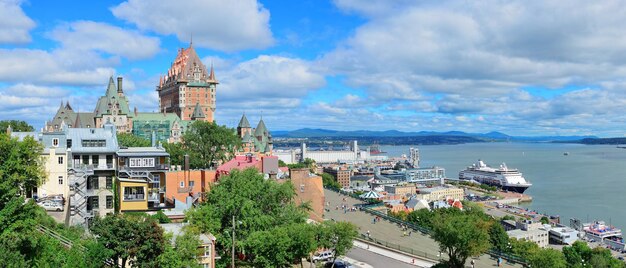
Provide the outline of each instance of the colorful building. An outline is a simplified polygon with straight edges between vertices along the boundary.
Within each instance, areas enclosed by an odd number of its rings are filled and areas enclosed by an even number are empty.
[[[177,55],[167,74],[161,77],[156,89],[159,95],[159,102],[160,112],[177,114],[183,120],[191,120],[197,105],[204,115],[203,120],[210,122],[214,122],[214,114],[216,106],[216,87],[218,83],[212,65],[209,71],[199,58],[192,44],[188,48],[179,50]]]
[[[169,207],[173,207],[174,204],[166,202],[166,173],[169,169],[169,154],[161,147],[133,147],[129,148],[122,148],[117,151],[118,163],[118,177],[116,182],[117,186],[119,210],[121,212],[154,210]]]
[[[185,204],[189,206],[203,198],[203,194],[209,191],[212,184],[216,182],[216,170],[177,170],[175,171],[170,171],[165,174],[166,180],[165,194],[167,201],[175,204]]]
[[[134,116],[132,119],[132,134],[139,137],[149,140],[151,140],[152,133],[155,133],[157,141],[164,141],[170,143],[177,143],[181,141],[183,133],[185,132],[192,121],[187,121],[181,120],[177,114],[173,113],[138,113],[135,108]]]

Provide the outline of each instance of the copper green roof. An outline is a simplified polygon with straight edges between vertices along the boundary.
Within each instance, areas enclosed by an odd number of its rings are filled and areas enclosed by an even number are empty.
[[[258,124],[254,132],[255,136],[264,136],[268,135],[266,133],[268,132],[263,120],[264,119],[261,119]]]
[[[200,107],[199,103],[196,103],[196,105],[193,112],[191,116],[191,119],[204,118],[206,117],[202,110],[201,105]]]
[[[250,124],[247,118],[244,113],[238,125],[239,128],[251,128]]]
[[[130,113],[128,102],[126,98],[123,94],[120,96],[117,91],[113,78],[111,75],[107,88],[105,96],[100,97],[97,103],[96,107],[94,111],[94,117],[101,117],[104,115],[108,115],[112,114],[112,109],[119,109],[118,114],[122,115],[126,115],[130,117],[134,116]]]

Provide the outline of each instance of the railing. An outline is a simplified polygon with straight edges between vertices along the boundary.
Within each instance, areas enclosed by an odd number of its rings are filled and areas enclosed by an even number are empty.
[[[148,192],[148,200],[160,200],[160,194],[159,196],[160,190],[159,188],[151,188],[153,189],[148,189],[147,194]]]
[[[145,200],[145,194],[124,194],[124,201],[136,201]]]
[[[357,239],[367,242],[372,242],[379,245],[396,250],[420,257],[423,257],[430,260],[446,260],[449,258],[445,254],[441,253],[441,256],[435,255],[411,248],[405,247],[392,243],[374,238],[368,237],[364,234],[361,234],[361,237]]]
[[[421,226],[408,222],[402,220],[388,215],[377,210],[373,209],[374,208],[384,206],[381,204],[361,204],[360,206],[362,210],[373,215],[384,219],[394,223],[403,225],[414,230],[419,231],[430,236],[431,230],[425,227]],[[490,249],[486,253],[494,257],[501,257],[509,262],[523,265],[527,265],[526,260],[520,257]],[[423,256],[423,255],[411,253],[416,252],[420,253],[420,251],[415,250],[397,245],[386,242],[381,240],[372,239],[370,240],[380,244],[380,243],[386,243],[380,245],[391,245],[390,248],[398,249],[398,250],[418,256]],[[352,193],[347,193],[337,189],[326,187],[326,189],[364,201],[366,201],[366,199],[361,198],[357,195]],[[437,259],[429,258],[435,260]]]

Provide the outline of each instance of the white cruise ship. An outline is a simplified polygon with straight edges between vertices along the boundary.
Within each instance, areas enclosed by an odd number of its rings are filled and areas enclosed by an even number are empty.
[[[485,184],[498,187],[504,190],[522,193],[532,185],[531,183],[527,181],[517,169],[510,169],[503,163],[498,169],[487,166],[483,161],[479,160],[476,164],[468,167],[459,173],[459,180],[475,181],[479,183]]]

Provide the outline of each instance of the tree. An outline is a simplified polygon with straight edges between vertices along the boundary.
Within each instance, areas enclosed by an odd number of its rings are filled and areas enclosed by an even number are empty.
[[[10,127],[11,125],[12,131],[17,132],[30,132],[34,131],[34,128],[30,125],[24,121],[20,120],[4,120],[0,121],[0,132],[5,133],[9,125]]]
[[[319,231],[321,234],[322,239],[319,241],[321,242],[319,246],[327,248],[332,249],[334,254],[333,263],[337,257],[341,255],[345,255],[352,247],[354,238],[358,235],[357,227],[353,224],[348,222],[336,222],[328,221],[324,222],[322,227]]]
[[[213,122],[195,121],[183,135],[183,144],[185,149],[189,151],[191,157],[190,162],[191,168],[207,168],[214,167],[218,161],[224,162],[234,155],[236,150],[241,144],[241,140],[234,130],[225,126],[220,126]]]
[[[170,161],[171,165],[184,165],[184,156],[185,154],[189,154],[189,152],[184,148],[182,143],[163,143],[162,145],[168,154],[170,154]]]
[[[489,230],[490,243],[491,243],[493,249],[494,249],[500,252],[503,252],[507,251],[507,247],[509,243],[509,238],[506,232],[502,226],[502,225],[497,222],[493,221]]]
[[[431,235],[433,239],[439,243],[440,249],[448,255],[449,259],[446,264],[451,267],[464,267],[465,262],[468,257],[480,255],[488,250],[490,246],[488,229],[489,231],[490,223],[475,215],[463,213],[459,211],[450,211],[447,213],[436,213],[433,222],[433,231]],[[459,210],[455,208],[445,210]]]
[[[568,267],[565,258],[561,252],[554,249],[541,249],[536,253],[532,255],[528,259],[528,264],[532,267],[544,267],[559,268],[563,268]],[[595,267],[603,267],[601,266],[592,266]]]
[[[326,173],[322,173],[321,176],[323,181],[323,185],[326,187],[328,187],[336,189],[340,189],[342,188],[341,186],[335,179],[331,174]]]
[[[550,223],[548,218],[546,216],[542,216],[544,217],[541,217],[540,222],[543,224],[548,224]]]
[[[279,167],[287,167],[287,165],[284,161],[279,159],[278,164],[279,162]]]
[[[529,259],[532,255],[536,254],[540,250],[539,246],[535,243],[530,241],[523,240],[519,240],[514,238],[509,238],[509,242],[511,246],[511,253],[524,259]]]
[[[149,147],[152,145],[150,140],[145,139],[141,137],[128,133],[117,133],[117,138],[119,146],[124,147]]]
[[[230,262],[226,256],[231,256],[231,247],[233,243],[233,225],[235,225],[235,246],[238,252],[247,245],[243,242],[250,237],[252,233],[266,231],[270,227],[300,223],[304,223],[307,216],[306,212],[294,203],[295,190],[290,182],[281,183],[271,180],[265,180],[257,170],[250,168],[243,171],[234,170],[230,175],[220,177],[220,182],[206,195],[206,201],[187,215],[191,223],[202,232],[210,232],[216,236],[219,254],[223,256],[220,262]],[[263,233],[255,234],[255,238],[263,237]]]
[[[98,242],[111,251],[111,259],[114,261],[121,260],[123,267],[130,261],[132,265],[156,266],[158,262],[158,258],[164,250],[166,242],[163,233],[163,231],[153,219],[144,215],[121,215],[108,215],[103,218],[96,218],[90,228],[94,235],[98,235]]]
[[[200,241],[198,238],[198,234],[190,228],[184,228],[183,234],[176,237],[174,247],[170,243],[166,243],[164,253],[159,256],[158,260],[159,266],[157,267],[172,268],[184,267],[191,268],[201,267],[198,263],[197,257],[202,253],[200,247]],[[168,241],[172,239],[172,234],[166,234],[165,236]]]

